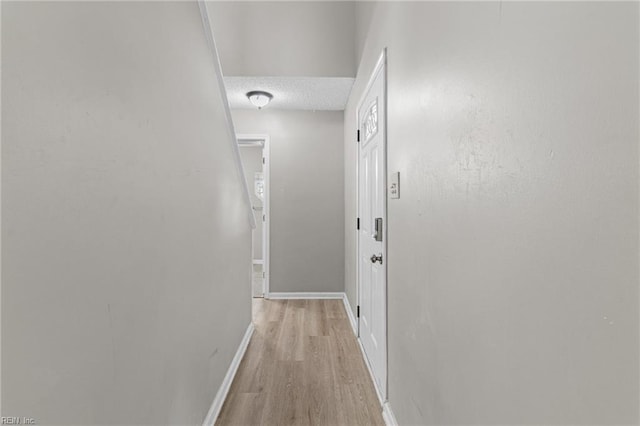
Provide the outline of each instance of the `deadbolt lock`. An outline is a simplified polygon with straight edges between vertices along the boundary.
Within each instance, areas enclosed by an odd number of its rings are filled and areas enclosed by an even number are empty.
[[[380,262],[378,263],[382,264],[383,262],[383,260],[382,253],[378,255],[372,255],[370,259],[372,263]]]
[[[374,228],[375,232],[373,236],[373,238],[377,241],[382,241],[383,239],[383,219],[381,218],[375,218],[374,223]]]

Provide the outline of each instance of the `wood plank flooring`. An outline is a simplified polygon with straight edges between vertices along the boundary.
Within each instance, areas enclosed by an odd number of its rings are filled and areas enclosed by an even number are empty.
[[[275,300],[253,299],[255,331],[215,425],[384,425],[380,406],[370,377],[348,319],[341,300]]]

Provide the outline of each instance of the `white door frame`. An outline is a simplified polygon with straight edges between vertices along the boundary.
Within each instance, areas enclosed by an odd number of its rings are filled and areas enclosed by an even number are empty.
[[[376,381],[360,340],[360,318],[357,316],[357,330],[358,340],[379,398],[382,406],[388,399],[388,318],[387,298],[388,280],[387,229],[388,222],[387,203],[387,107],[387,70],[386,66],[387,56],[387,49],[384,47],[370,75],[368,82],[361,95],[356,108],[355,115],[356,130],[360,130],[360,112],[364,101],[375,80],[377,73],[382,70],[384,82],[384,115],[378,118],[384,120],[383,149],[384,156],[383,165],[384,206],[383,217],[385,232],[383,236],[383,258],[386,265],[384,300],[384,339],[382,343],[385,368],[385,376],[382,389],[378,388]],[[360,305],[361,289],[359,265],[360,255],[359,228],[355,230],[356,245],[356,295],[358,310]],[[358,219],[360,214],[360,195],[359,191],[360,175],[360,143],[358,140],[356,156],[356,214]]]
[[[263,202],[263,216],[264,214],[262,244],[264,281],[263,292],[264,298],[269,298],[270,255],[269,251],[270,245],[270,157],[270,137],[265,134],[236,134],[238,146],[262,146],[264,162],[263,170],[264,176],[265,194]],[[263,220],[260,217],[255,220]],[[245,180],[247,179],[245,174]]]

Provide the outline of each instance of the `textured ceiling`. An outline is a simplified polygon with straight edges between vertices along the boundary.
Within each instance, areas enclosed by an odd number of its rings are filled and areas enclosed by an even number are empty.
[[[344,110],[349,95],[354,81],[352,78],[314,77],[224,77],[229,102],[231,109],[256,109],[246,97],[246,93],[253,90],[260,90],[270,92],[274,96],[272,102],[264,109],[311,110]]]

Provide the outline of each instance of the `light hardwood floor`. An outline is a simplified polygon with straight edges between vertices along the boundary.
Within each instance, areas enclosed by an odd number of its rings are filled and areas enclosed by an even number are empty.
[[[235,378],[216,424],[227,425],[384,425],[380,406],[370,377],[348,319],[341,300],[274,300],[254,299],[254,322],[256,329]]]

